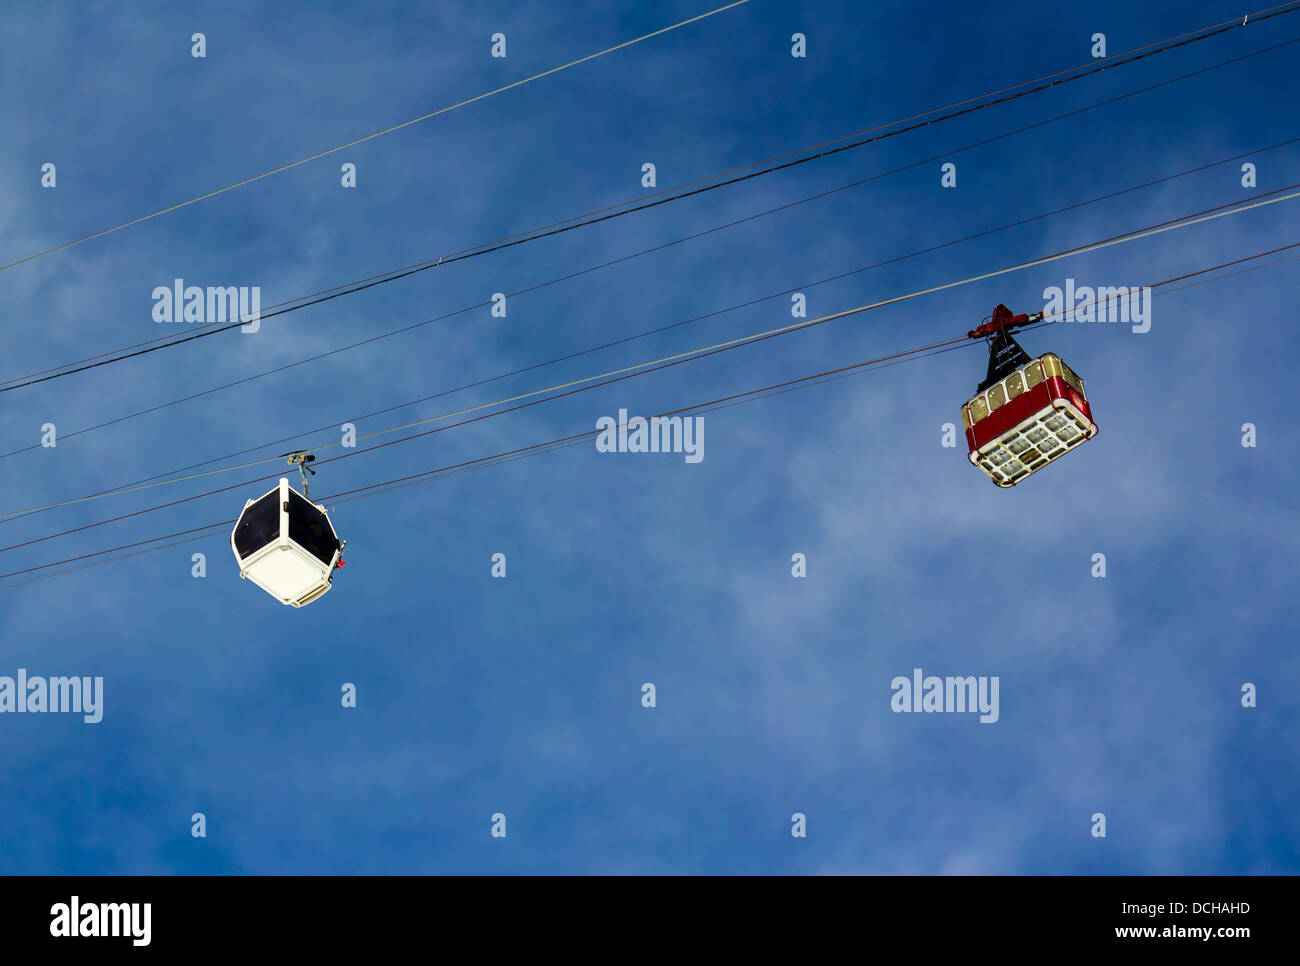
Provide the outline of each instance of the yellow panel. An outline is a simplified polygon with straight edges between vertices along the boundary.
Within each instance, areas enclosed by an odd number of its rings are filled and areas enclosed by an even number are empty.
[[[1082,382],[1076,374],[1062,361],[1061,366],[1063,373],[1063,377],[1067,384],[1073,388],[1083,396],[1084,392]]]
[[[991,388],[988,393],[990,410],[995,410],[1004,404],[1006,400],[1005,393],[1002,386],[1000,384]]]
[[[1023,377],[1019,371],[1009,376],[1005,381],[1008,399],[1013,399],[1024,391]]]
[[[1061,362],[1060,358],[1053,353],[1047,353],[1041,357],[1046,376],[1049,378],[1062,376]]]
[[[1041,363],[1036,360],[1022,370],[1026,379],[1028,389],[1032,389],[1043,381],[1043,376]]]
[[[962,416],[964,427],[969,430],[972,426],[971,420],[968,407],[964,406],[962,409]]]
[[[969,405],[971,416],[973,422],[978,422],[989,415],[989,408],[985,396],[982,394],[972,399]]]

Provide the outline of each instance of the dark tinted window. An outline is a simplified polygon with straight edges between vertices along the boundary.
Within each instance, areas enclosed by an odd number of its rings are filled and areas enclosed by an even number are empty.
[[[289,519],[289,535],[291,539],[327,565],[331,562],[340,545],[324,513],[306,499],[291,491],[289,495],[290,502]]]
[[[235,547],[242,560],[279,538],[279,489],[252,503],[241,517],[237,525],[234,536]]]

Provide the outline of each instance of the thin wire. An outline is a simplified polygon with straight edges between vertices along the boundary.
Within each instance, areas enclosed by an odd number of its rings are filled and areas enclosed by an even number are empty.
[[[519,368],[508,372],[485,378],[367,413],[348,420],[355,422],[470,389],[475,388],[534,370],[543,368],[606,349],[614,347],[730,312],[760,304],[790,293],[809,289],[881,267],[899,263],[908,259],[935,252],[951,246],[984,237],[1093,204],[1118,197],[1139,190],[1168,182],[1172,180],[1248,157],[1257,156],[1280,147],[1296,143],[1300,138],[1293,138],[1274,145],[1246,152],[1137,185],[1000,226],[897,256],[821,279],[796,285],[782,291],[664,325],[644,332],[624,337],[595,346],[573,352],[542,362]],[[216,457],[131,482],[122,486],[128,487],[187,471],[283,443],[335,428],[340,423],[336,421],[324,426],[293,434]],[[373,341],[410,330],[416,327],[443,320],[464,312],[491,304],[484,302],[423,322],[364,340],[363,342],[322,353],[308,359],[286,365],[213,390],[208,390],[196,395],[205,395],[262,376],[271,374]],[[509,294],[509,298],[612,265],[660,248],[728,227],[767,213],[756,215],[671,242],[635,253],[555,279]],[[85,429],[62,434],[60,439],[65,440],[128,419],[194,398],[191,396],[145,410]],[[0,455],[1,459],[40,448],[39,443]],[[105,494],[114,492],[123,487],[117,487],[101,492]],[[947,157],[957,153],[950,150],[941,156]],[[886,172],[873,177],[879,178],[893,172]],[[2,522],[16,517],[0,517]]]
[[[369,439],[425,424],[550,393],[556,395],[384,443],[317,462],[319,466],[517,410],[673,366],[871,310],[1078,255],[1084,254],[1300,197],[1300,191],[1233,207],[1217,206],[1195,216],[1170,221],[983,274],[973,276],[742,337],[585,377],[542,389],[356,436],[356,440]],[[225,487],[1,548],[0,553],[189,502],[276,476],[273,474]],[[119,492],[130,492],[269,463],[282,457],[271,457],[174,479],[150,482]],[[3,515],[0,519],[93,500],[100,496],[88,496]],[[341,445],[341,441],[315,446],[316,452]],[[587,384],[584,389],[572,388]]]
[[[299,159],[131,220],[0,266],[0,271],[61,251],[210,198],[292,168],[357,145],[540,79],[680,28],[750,2],[750,0],[736,0],[726,5],[594,53],[414,118]]]
[[[745,175],[603,216],[575,222],[580,216],[555,223],[566,227],[527,232],[399,269],[270,306],[277,311],[260,312],[259,321],[282,315],[404,278],[446,264],[480,256],[644,210],[799,165],[1021,97],[1216,35],[1243,25],[1235,22],[1232,26],[1189,40],[1180,41],[1130,58],[1104,62],[1080,74],[899,129]],[[81,360],[85,364],[71,363],[0,382],[0,392],[6,392],[180,345],[243,326],[245,322],[224,319],[199,326],[193,334],[173,339],[166,336]],[[1294,38],[1162,82],[1132,93],[1142,93],[1299,42],[1300,38]],[[1262,20],[1300,9],[1289,3],[1291,8],[1256,18]],[[1127,94],[1101,102],[1096,107],[1133,95]],[[612,207],[619,208],[632,203],[628,201]]]
[[[613,266],[847,190],[1000,140],[1051,124],[1152,89],[1148,86],[1008,132],[809,196],[564,275],[507,294],[507,298],[513,298]],[[313,362],[454,317],[492,304],[487,301],[469,306],[245,377],[77,430],[61,434],[61,440],[65,441]],[[932,252],[951,245],[985,236],[1163,183],[1247,157],[1256,156],[1298,142],[1300,138],[1292,138],[1266,147],[1250,151],[1039,215],[806,285],[721,311],[732,311],[803,288],[809,288],[853,274]],[[357,417],[363,419],[444,395],[604,349],[720,313],[711,313],[634,336],[485,380]],[[36,443],[0,455],[0,460],[42,448]],[[194,465],[199,466],[262,448],[256,446]],[[264,444],[268,446],[333,427],[327,426]],[[1191,76],[1185,75],[1153,86],[1159,87]],[[192,466],[171,472],[182,472]]]
[[[655,371],[835,320],[911,299],[1082,254],[1299,197],[1299,192],[1237,206],[1217,206],[1195,216],[1176,219],[1005,268],[810,319],[675,354],[446,413],[439,414],[357,436],[355,440],[369,439],[426,424],[551,393],[560,394],[536,401],[545,402],[572,393],[560,391],[588,383],[594,388],[622,380],[627,374]],[[128,492],[132,492],[275,462],[282,457],[269,457],[207,471],[59,502],[2,515],[0,520]],[[170,503],[3,548],[1,552],[167,507],[273,477],[273,474]],[[318,462],[319,466],[430,434],[425,432]],[[341,440],[314,447],[316,452],[342,445]],[[478,417],[442,428],[449,429],[489,417]],[[490,415],[498,415],[528,407],[516,406]],[[1291,185],[1268,194],[1299,186]]]
[[[373,485],[339,493],[325,499],[331,500],[363,492],[367,490],[428,476],[440,472],[483,464],[491,460],[523,453],[546,446],[551,446],[576,441],[580,442],[595,435],[600,430],[592,430],[541,443],[534,444],[486,457],[479,458]],[[0,579],[6,578],[53,566],[79,561],[125,549],[130,549],[174,537],[189,535],[232,525],[236,520],[221,521],[184,531],[180,531],[160,537],[147,539],[107,550],[82,555],[24,570],[0,574]],[[909,350],[880,358],[891,359],[919,350]],[[939,345],[967,341],[963,339],[947,340]],[[685,412],[693,407],[687,407],[673,412]]]
[[[709,412],[829,382],[881,368],[978,345],[976,341],[960,337],[796,379],[659,414],[658,418],[692,412]],[[478,459],[363,487],[324,498],[337,505],[418,485],[461,473],[581,444],[598,434],[601,430],[591,430]],[[186,538],[174,543],[48,574],[0,585],[0,590],[132,557],[214,535],[237,521],[228,520],[155,538],[0,575],[4,579],[181,536]],[[1153,289],[1292,248],[1300,247],[1297,243],[1153,283]],[[1285,258],[1155,293],[1153,298],[1294,260],[1299,255]],[[1065,322],[1065,317],[1025,326],[1025,332]],[[192,535],[212,530],[201,538]],[[1085,303],[1094,305],[1100,300],[1095,298]]]

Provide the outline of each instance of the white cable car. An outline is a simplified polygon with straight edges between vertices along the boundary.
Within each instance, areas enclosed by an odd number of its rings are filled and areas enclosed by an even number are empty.
[[[342,554],[346,541],[340,541],[323,505],[313,503],[289,486],[287,478],[281,478],[277,487],[258,499],[247,501],[231,534],[231,546],[240,567],[240,577],[249,579],[284,604],[301,607],[319,598],[331,588],[334,569],[343,565]],[[310,458],[303,454],[293,454],[301,467]]]

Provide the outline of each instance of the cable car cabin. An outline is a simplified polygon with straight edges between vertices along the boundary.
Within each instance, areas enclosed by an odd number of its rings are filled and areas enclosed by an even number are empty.
[[[287,478],[281,478],[277,487],[259,499],[247,502],[231,534],[231,546],[240,566],[240,577],[249,579],[284,604],[301,607],[317,599],[330,589],[333,572],[340,561],[342,545],[323,507],[312,503],[290,487]]]
[[[970,462],[981,469],[999,486],[1009,488],[1097,434],[1082,380],[1055,353],[1047,353],[1020,366],[990,385],[987,380],[962,408]]]

